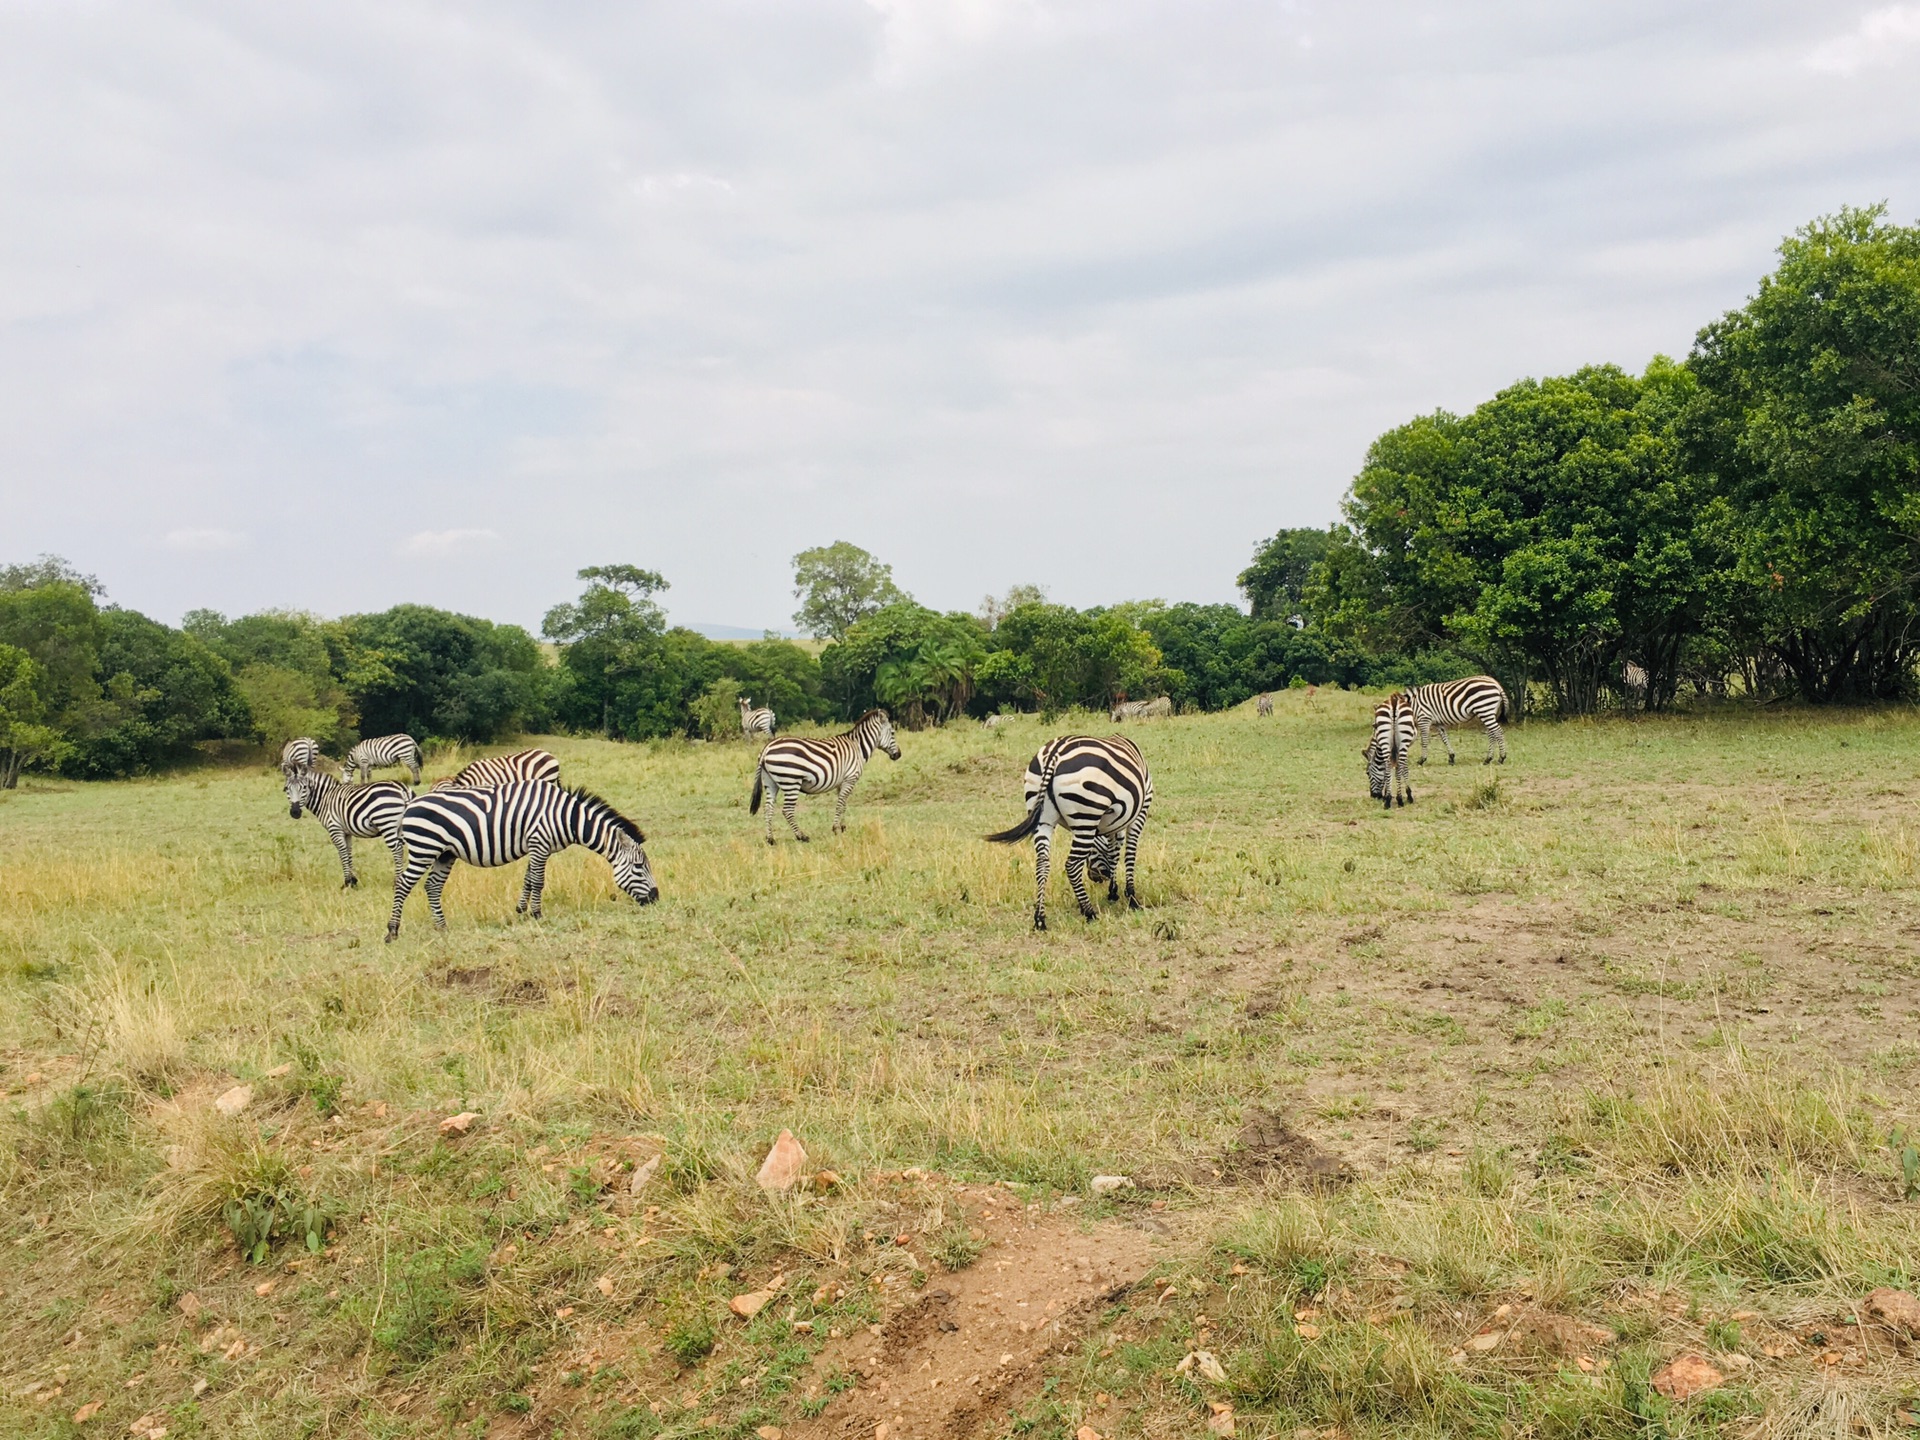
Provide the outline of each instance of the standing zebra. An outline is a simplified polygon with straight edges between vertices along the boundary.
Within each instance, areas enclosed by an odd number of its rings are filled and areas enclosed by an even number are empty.
[[[558,784],[560,780],[560,766],[556,757],[543,749],[531,749],[502,756],[480,758],[463,767],[452,776],[435,783],[431,788],[435,791],[457,788],[492,788],[515,782],[540,782]]]
[[[1148,701],[1120,701],[1113,706],[1110,717],[1113,723],[1134,719],[1170,717],[1173,712],[1171,698],[1164,695]]]
[[[362,779],[370,780],[376,768],[405,767],[410,771],[412,784],[419,785],[421,778],[421,762],[420,747],[410,734],[400,733],[361,741],[350,750],[342,765],[345,778],[351,783],[357,772]]]
[[[1261,693],[1256,700],[1256,712],[1259,717],[1269,717],[1273,714],[1274,706],[1273,698],[1270,693]]]
[[[304,810],[310,811],[328,831],[338,852],[343,872],[342,889],[358,887],[358,878],[352,863],[351,837],[382,839],[392,854],[397,875],[404,866],[400,819],[413,796],[407,786],[398,782],[381,782],[352,787],[317,769],[301,769],[288,772],[285,788],[292,819],[299,820]]]
[[[1412,804],[1414,799],[1409,780],[1408,762],[1416,727],[1415,713],[1406,693],[1395,692],[1375,708],[1371,738],[1363,751],[1371,798],[1378,800],[1389,810],[1396,804]]]
[[[1135,744],[1117,734],[1104,740],[1081,736],[1061,737],[1045,744],[1027,766],[1024,785],[1027,813],[1019,825],[984,837],[995,843],[1013,843],[1032,834],[1036,852],[1035,930],[1046,930],[1045,905],[1053,830],[1063,826],[1071,837],[1065,869],[1082,917],[1090,921],[1098,915],[1085,886],[1085,873],[1108,880],[1108,901],[1119,900],[1120,845],[1124,843],[1125,897],[1130,908],[1140,908],[1134,886],[1139,841],[1153,797],[1151,774]]]
[[[1623,664],[1622,677],[1623,684],[1629,698],[1629,706],[1637,704],[1644,710],[1649,683],[1648,671],[1628,658]]]
[[[280,764],[283,772],[290,775],[293,771],[314,768],[319,758],[319,743],[311,737],[300,737],[290,740],[284,745]]]
[[[446,928],[440,895],[456,860],[480,867],[500,866],[525,856],[528,864],[517,911],[540,918],[545,866],[549,856],[576,843],[592,849],[609,861],[616,887],[643,906],[659,898],[643,848],[644,834],[607,801],[584,790],[540,782],[514,782],[494,788],[439,791],[414,798],[405,808],[401,828],[408,860],[396,874],[394,902],[386,937],[390,943],[398,934],[404,903],[423,877],[436,930]]]
[[[750,814],[758,814],[764,795],[767,802],[767,844],[774,845],[773,816],[776,801],[784,797],[780,807],[794,836],[803,843],[811,838],[798,828],[795,812],[799,795],[837,791],[834,833],[844,833],[847,801],[874,750],[883,750],[896,762],[901,756],[889,716],[883,708],[868,711],[850,731],[827,739],[787,738],[770,741],[760,754],[751,795]]]
[[[768,707],[754,707],[749,697],[741,696],[739,702],[743,734],[749,741],[756,735],[764,735],[771,740],[776,730],[775,713]]]
[[[1510,715],[1510,704],[1502,686],[1491,676],[1479,675],[1453,681],[1409,687],[1405,696],[1411,703],[1419,734],[1420,764],[1426,764],[1429,730],[1437,732],[1452,764],[1457,759],[1446,733],[1447,725],[1476,725],[1487,731],[1488,747],[1485,763],[1493,763],[1497,744],[1500,763],[1506,763],[1507,749],[1501,725]]]

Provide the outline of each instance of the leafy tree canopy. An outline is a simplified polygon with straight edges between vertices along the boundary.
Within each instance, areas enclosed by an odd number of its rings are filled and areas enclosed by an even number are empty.
[[[806,550],[794,556],[794,596],[802,602],[792,618],[805,634],[836,640],[843,638],[855,623],[887,607],[911,600],[893,582],[891,568],[863,549],[843,540],[827,546]]]

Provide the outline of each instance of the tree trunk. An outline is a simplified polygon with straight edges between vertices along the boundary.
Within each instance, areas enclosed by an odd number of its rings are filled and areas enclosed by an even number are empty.
[[[10,748],[0,751],[0,790],[15,790],[17,783],[22,763],[22,758],[18,750]]]

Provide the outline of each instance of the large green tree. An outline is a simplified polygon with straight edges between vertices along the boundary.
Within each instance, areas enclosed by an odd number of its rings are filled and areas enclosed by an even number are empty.
[[[1307,591],[1314,569],[1324,559],[1331,543],[1331,533],[1325,529],[1298,528],[1281,530],[1259,547],[1252,564],[1237,577],[1253,618],[1284,621],[1304,628],[1308,620]]]
[[[227,662],[194,636],[165,626],[135,611],[110,608],[100,613],[97,672],[130,683],[128,702],[110,724],[80,738],[61,766],[66,773],[97,778],[147,773],[185,757],[193,741],[248,736],[253,727],[251,713]]]
[[[893,582],[891,568],[860,547],[838,540],[831,545],[805,550],[794,556],[794,596],[802,602],[792,618],[805,634],[835,640],[842,639],[856,622],[885,608],[911,599]]]

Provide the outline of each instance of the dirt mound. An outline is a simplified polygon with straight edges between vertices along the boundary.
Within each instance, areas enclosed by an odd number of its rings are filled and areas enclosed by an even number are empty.
[[[1246,1120],[1232,1145],[1222,1156],[1216,1168],[1221,1178],[1233,1182],[1257,1181],[1273,1177],[1314,1191],[1340,1188],[1356,1177],[1348,1162],[1307,1136],[1297,1133],[1280,1115],[1258,1107],[1249,1108]]]
[[[1082,1226],[1070,1213],[1027,1211],[1006,1191],[985,1189],[958,1192],[989,1244],[979,1261],[956,1273],[940,1273],[884,1323],[828,1343],[816,1360],[810,1393],[823,1394],[830,1376],[853,1375],[856,1385],[833,1398],[821,1414],[788,1430],[789,1440],[874,1440],[885,1425],[884,1440],[947,1440],[1006,1431],[1008,1415],[1039,1389],[1048,1352],[1059,1353],[1094,1324],[1106,1304],[1116,1299],[1152,1268],[1155,1242],[1146,1230],[1115,1223]]]

